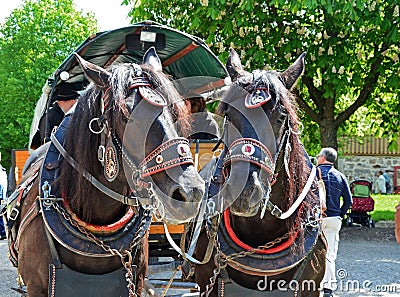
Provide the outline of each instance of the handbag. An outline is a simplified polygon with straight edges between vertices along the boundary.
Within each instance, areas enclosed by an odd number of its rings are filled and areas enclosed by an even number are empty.
[[[326,190],[324,182],[322,178],[322,176],[321,169],[317,167],[318,173],[318,188],[320,200],[322,211],[325,212],[327,208],[326,205]]]

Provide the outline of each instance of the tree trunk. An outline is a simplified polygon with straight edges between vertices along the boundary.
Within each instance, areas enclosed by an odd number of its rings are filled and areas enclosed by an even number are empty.
[[[335,125],[333,120],[328,119],[324,118],[320,123],[320,127],[321,143],[322,147],[331,147],[337,150],[338,150],[338,142],[337,138],[338,126]]]

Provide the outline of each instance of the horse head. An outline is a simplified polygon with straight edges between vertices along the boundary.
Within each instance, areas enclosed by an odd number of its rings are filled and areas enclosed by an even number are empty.
[[[297,117],[293,107],[293,99],[290,91],[303,72],[304,66],[304,53],[299,57],[296,62],[283,72],[260,70],[248,72],[243,69],[239,56],[232,48],[227,63],[227,68],[233,83],[227,91],[218,109],[218,113],[225,116],[226,121],[224,135],[224,140],[227,150],[224,160],[223,168],[225,176],[225,183],[221,193],[224,198],[232,199],[230,209],[231,213],[239,216],[250,217],[256,215],[269,198],[273,185],[277,180],[279,171],[283,165],[287,166],[290,156],[290,148],[289,134],[297,131]]]
[[[185,126],[182,122],[186,112],[185,106],[172,84],[162,72],[161,62],[154,49],[150,48],[144,56],[142,65],[126,63],[114,65],[107,69],[95,65],[76,55],[79,63],[91,83],[79,99],[71,123],[74,131],[69,130],[66,140],[66,148],[83,168],[94,175],[102,184],[125,197],[127,204],[133,205],[132,200],[138,200],[144,207],[156,209],[159,216],[169,222],[175,223],[188,221],[196,215],[204,190],[204,183],[194,167],[188,141],[184,138],[178,136],[176,122],[180,121],[181,126]],[[70,197],[76,196],[75,210],[81,213],[82,217],[93,217],[93,214],[85,214],[85,210],[79,210],[85,204],[89,193],[87,180],[79,176],[74,185],[78,188],[79,195],[73,193],[69,181],[64,182],[64,189]],[[83,147],[93,153],[83,155],[81,150]],[[113,201],[122,207],[124,203]],[[90,207],[93,208],[93,200]]]

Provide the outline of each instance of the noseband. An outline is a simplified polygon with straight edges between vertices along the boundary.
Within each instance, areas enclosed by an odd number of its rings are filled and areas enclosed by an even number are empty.
[[[258,166],[268,174],[269,180],[271,184],[274,178],[275,162],[268,148],[263,144],[259,141],[251,138],[241,138],[234,141],[229,147],[223,163],[224,168],[228,167],[232,162],[242,161],[247,162],[254,164]]]

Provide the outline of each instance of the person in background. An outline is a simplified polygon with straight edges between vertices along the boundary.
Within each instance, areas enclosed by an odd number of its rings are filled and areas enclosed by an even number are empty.
[[[189,137],[192,139],[212,139],[219,138],[219,130],[218,125],[214,118],[212,113],[208,112],[206,108],[206,102],[204,98],[200,96],[192,97],[185,99],[185,103],[191,114],[193,122],[192,123],[192,128],[193,134]]]
[[[5,168],[0,164],[0,204],[1,204],[5,203],[7,190],[7,174]],[[0,240],[6,239],[6,233],[3,219],[0,215]],[[1,163],[1,152],[0,154],[0,161]]]
[[[378,177],[376,181],[377,187],[377,189],[378,193],[382,194],[386,194],[387,193],[386,188],[386,180],[384,176],[383,175],[383,171],[380,170],[377,174]]]
[[[384,173],[383,171],[383,175],[385,179],[386,193],[387,194],[389,194],[391,189],[390,180],[390,178],[386,170]]]
[[[394,217],[394,234],[396,237],[397,244],[398,243],[400,243],[400,202],[396,207],[396,213]]]
[[[44,114],[40,120],[38,130],[34,136],[31,145],[31,149],[36,149],[43,144],[49,141],[51,133],[54,128],[60,124],[63,119],[65,114],[69,111],[76,102],[79,95],[69,83],[63,83],[58,86],[53,95],[54,102],[47,112]]]
[[[400,245],[400,203],[396,206],[395,219],[395,235],[397,243],[399,243]]]
[[[337,255],[339,240],[339,232],[341,228],[343,218],[352,204],[352,198],[349,185],[345,177],[341,172],[334,168],[334,164],[337,159],[337,151],[332,148],[322,148],[317,157],[318,167],[321,171],[322,180],[324,181],[326,192],[326,217],[323,217],[322,222],[322,228],[327,240],[326,268],[324,277],[321,284],[324,291],[323,297],[333,297],[332,293],[335,288],[336,280],[336,270],[335,263]],[[340,203],[341,197],[343,197],[343,204]]]

